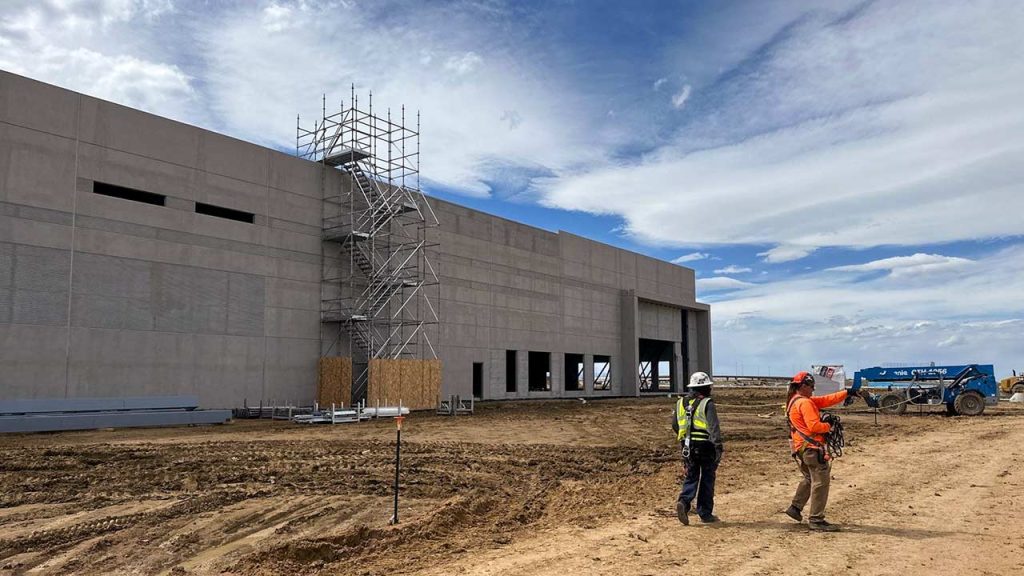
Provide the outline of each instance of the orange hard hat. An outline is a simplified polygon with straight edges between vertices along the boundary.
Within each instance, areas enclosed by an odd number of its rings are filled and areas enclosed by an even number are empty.
[[[792,379],[790,383],[795,383],[814,382],[814,377],[810,373],[805,371],[798,372]]]

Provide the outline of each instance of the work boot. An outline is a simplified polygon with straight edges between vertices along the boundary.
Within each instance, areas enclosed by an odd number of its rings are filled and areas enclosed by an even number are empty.
[[[810,530],[814,531],[831,532],[835,532],[840,531],[840,527],[837,525],[829,523],[823,519],[818,521],[810,521],[808,524]]]
[[[689,525],[689,519],[688,517],[690,506],[682,502],[677,502],[676,507],[677,517],[681,523],[685,525]]]
[[[794,520],[798,522],[802,522],[802,515],[801,510],[792,505],[785,510],[785,514]]]
[[[700,517],[701,522],[705,524],[710,524],[720,522],[720,519],[716,516],[712,514],[708,514]]]

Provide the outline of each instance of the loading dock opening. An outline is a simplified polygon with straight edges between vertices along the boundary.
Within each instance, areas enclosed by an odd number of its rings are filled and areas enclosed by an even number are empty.
[[[673,342],[640,338],[639,346],[638,383],[641,392],[670,392],[676,390],[677,376],[672,362],[673,348]]]

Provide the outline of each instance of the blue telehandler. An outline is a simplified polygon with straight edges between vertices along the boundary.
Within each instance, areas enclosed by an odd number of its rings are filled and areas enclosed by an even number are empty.
[[[994,367],[990,365],[968,364],[970,365],[886,368],[878,367],[863,369],[855,373],[852,391],[857,392],[864,386],[874,389],[887,389],[873,398],[868,405],[876,405],[883,413],[900,414],[906,411],[908,405],[925,406],[944,406],[948,415],[959,415],[976,416],[982,414],[986,405],[998,404],[998,386],[994,376]]]

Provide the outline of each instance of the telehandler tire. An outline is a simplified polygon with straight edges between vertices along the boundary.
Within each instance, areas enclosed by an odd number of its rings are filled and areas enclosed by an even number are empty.
[[[904,401],[905,399],[902,395],[893,393],[885,394],[879,399],[879,411],[886,414],[902,414],[906,411],[907,405]]]
[[[971,390],[962,393],[957,396],[954,401],[954,407],[958,414],[968,416],[977,416],[983,414],[985,407],[985,401],[983,396],[976,391]]]

